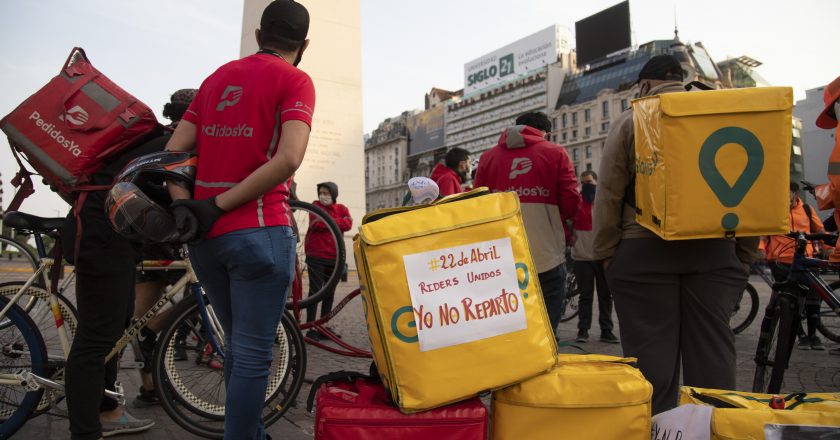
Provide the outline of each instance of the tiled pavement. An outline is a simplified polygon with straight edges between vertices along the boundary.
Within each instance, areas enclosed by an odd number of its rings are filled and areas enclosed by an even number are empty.
[[[827,351],[795,351],[786,378],[785,391],[840,391],[840,356],[830,356]],[[751,281],[758,289],[761,299],[759,314],[751,326],[736,338],[736,344],[738,357],[737,378],[738,389],[747,391],[751,387],[754,364],[752,360],[763,310],[769,296],[769,288],[759,279],[755,277]],[[309,391],[309,383],[305,383],[298,398],[298,406],[291,408],[284,418],[269,428],[268,432],[276,439],[307,439],[313,437],[314,416],[305,412],[305,398]],[[143,433],[121,436],[138,440],[165,439],[198,439],[175,424],[160,407],[147,408],[130,408],[131,413],[138,417],[154,419],[156,424],[153,428]],[[338,356],[309,346],[306,377],[309,381],[322,374],[338,370],[367,371],[369,361]],[[22,439],[69,439],[67,419],[60,414],[64,408],[61,404],[58,413],[43,415],[29,421],[15,437]],[[367,346],[367,335],[361,316],[361,308],[359,300],[354,300],[335,320],[333,327],[347,340],[360,346]],[[591,329],[592,342],[581,345],[591,352],[621,355],[620,345],[597,342],[598,329]],[[139,386],[137,372],[132,370],[121,370],[120,378],[128,392],[129,402]],[[576,334],[576,320],[561,324],[560,333],[561,340],[572,340]],[[357,282],[352,275],[350,281],[339,286],[338,297],[342,297],[355,288]],[[13,275],[3,269],[8,265],[0,264],[0,281],[9,280]],[[828,343],[827,348],[835,348],[838,344]]]

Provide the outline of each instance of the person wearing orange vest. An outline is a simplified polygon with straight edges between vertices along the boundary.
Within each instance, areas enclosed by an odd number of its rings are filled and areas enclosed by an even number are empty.
[[[767,239],[766,250],[767,260],[775,280],[781,282],[787,279],[795,251],[795,239],[782,235],[772,236]],[[815,210],[809,206],[798,197],[799,185],[791,181],[790,186],[790,227],[792,231],[808,233],[824,233],[825,229]],[[807,326],[807,334],[804,333],[800,326],[798,348],[804,350],[825,350],[821,341],[816,335],[816,331],[819,324],[820,298],[815,292],[809,291],[807,295],[805,307]],[[815,247],[809,242],[806,248],[806,255],[812,257],[815,253]]]
[[[840,220],[840,213],[835,209],[840,208],[840,127],[837,116],[840,111],[840,76],[826,86],[824,92],[824,99],[825,107],[816,120],[816,125],[821,128],[836,130],[834,147],[830,155],[827,171],[829,183],[819,186],[816,190],[815,194],[820,210],[835,208],[834,221]],[[840,255],[832,254],[830,258],[831,262],[840,262]]]

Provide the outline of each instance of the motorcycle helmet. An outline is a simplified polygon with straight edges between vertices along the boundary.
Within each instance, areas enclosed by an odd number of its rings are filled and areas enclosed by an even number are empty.
[[[164,151],[139,157],[129,162],[118,175],[106,198],[105,205],[106,214],[116,232],[132,240],[158,242],[168,242],[174,240],[178,235],[175,225],[175,219],[168,207],[172,200],[163,184],[168,181],[192,190],[195,179],[197,159],[194,153],[182,152],[168,152]]]

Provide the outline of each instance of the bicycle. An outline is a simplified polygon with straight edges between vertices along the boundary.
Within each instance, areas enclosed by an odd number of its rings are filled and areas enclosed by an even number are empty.
[[[566,276],[565,291],[566,294],[563,302],[560,322],[566,322],[571,320],[578,316],[579,310],[579,297],[580,293],[574,271],[568,271]],[[566,313],[570,311],[572,313]]]
[[[795,240],[795,253],[788,277],[785,281],[773,283],[773,291],[763,319],[755,357],[756,369],[754,375],[753,392],[779,393],[797,335],[798,325],[804,307],[806,295],[810,291],[815,292],[836,316],[840,316],[840,296],[834,292],[834,288],[825,282],[819,274],[819,270],[832,266],[828,261],[806,257],[806,247],[809,241],[829,239],[835,237],[830,234],[807,234],[799,232],[792,232],[785,235]]]
[[[208,357],[223,358],[224,336],[211,306],[206,300],[184,250],[184,260],[164,263],[146,262],[143,269],[158,267],[170,269],[183,268],[186,272],[147,313],[128,328],[117,342],[105,361],[118,356],[140,330],[183,289],[189,285],[192,295],[174,305],[171,317],[162,334],[162,342],[155,350],[153,376],[165,411],[183,428],[197,435],[209,438],[221,438],[223,432],[224,396],[220,396],[224,381],[223,373],[208,366]],[[46,300],[53,311],[71,304],[61,302],[54,288],[58,277],[47,278],[47,273],[56,266],[54,258],[47,257],[43,249],[43,234],[54,233],[64,219],[45,219],[20,213],[5,213],[6,225],[34,233],[40,256],[38,268],[26,282],[5,283],[7,291],[17,288],[15,294],[0,296],[0,420],[0,439],[8,438],[33,415],[43,412],[45,393],[52,397],[46,400],[47,407],[52,406],[64,395],[60,378],[72,337],[62,318],[55,314],[53,322],[60,348],[48,347],[38,326],[18,303],[25,296]],[[266,427],[280,419],[296,397],[302,383],[305,366],[305,353],[301,335],[290,314],[286,312],[279,326],[266,402],[262,416]],[[121,386],[115,391],[105,391],[109,397],[125,403]],[[175,360],[174,348],[182,348],[189,353],[187,360]],[[174,337],[179,331],[185,336],[184,343],[176,347],[175,341],[183,339]],[[198,366],[200,373],[196,375],[193,365]],[[43,282],[43,287],[35,283],[40,278]]]

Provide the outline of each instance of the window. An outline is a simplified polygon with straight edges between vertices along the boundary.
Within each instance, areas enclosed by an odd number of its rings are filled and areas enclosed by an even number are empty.
[[[576,140],[578,136],[578,131],[573,129],[571,137],[574,141],[575,138]]]
[[[557,118],[552,118],[552,130],[556,130],[557,128]]]
[[[567,139],[567,132],[563,132],[562,135],[562,142],[565,142]]]
[[[561,116],[562,124],[562,128],[566,128],[567,126],[567,114],[565,113],[564,112]]]
[[[574,148],[570,151],[572,151],[572,158],[573,162],[578,162],[579,158],[578,152],[578,148]]]
[[[591,110],[589,109],[585,109],[584,112],[584,122],[590,122],[591,118]]]
[[[552,135],[552,142],[555,143],[557,142],[557,137],[556,135]]]
[[[591,159],[592,157],[592,147],[588,145],[585,148],[585,156],[587,159]]]
[[[587,171],[591,171],[592,169],[592,165],[591,163],[587,163],[586,165],[586,169]]]
[[[621,107],[622,111],[627,110],[629,107],[628,100],[626,99],[622,99],[621,102]]]
[[[573,113],[572,114],[572,126],[577,126],[578,120],[577,116],[577,112]]]
[[[603,122],[601,125],[601,132],[607,132],[609,129],[610,122]]]
[[[602,117],[604,118],[608,118],[609,116],[609,102],[607,101],[603,101],[602,104]]]
[[[585,137],[587,137],[591,135],[591,129],[590,127],[586,127],[585,130]]]

